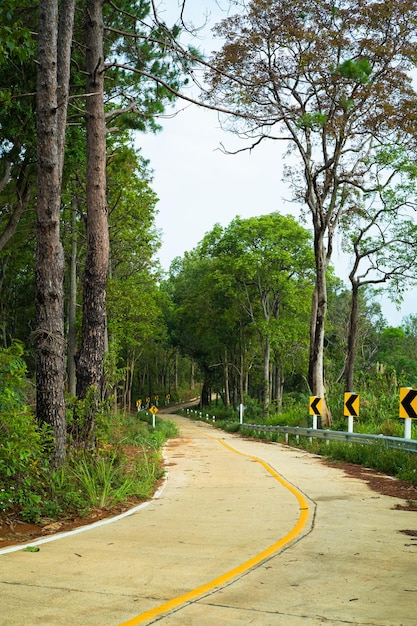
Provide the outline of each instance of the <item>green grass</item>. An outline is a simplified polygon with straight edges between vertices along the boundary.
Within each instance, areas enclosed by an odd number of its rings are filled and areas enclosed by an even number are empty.
[[[331,442],[327,445],[322,441],[317,441],[310,445],[306,446],[306,448],[317,454],[337,460],[353,463],[374,469],[381,472],[407,481],[414,485],[417,485],[417,454],[401,450],[389,449],[383,442],[364,445],[365,444],[355,444],[335,442]]]
[[[139,482],[135,480],[132,472],[127,472],[123,464],[115,458],[101,456],[92,460],[84,457],[75,463],[72,474],[81,491],[85,494],[88,504],[92,507],[107,508],[126,500],[131,494],[139,495],[140,491]]]
[[[144,499],[149,498],[153,493],[156,483],[163,474],[161,448],[168,438],[176,436],[177,432],[176,424],[168,420],[156,420],[156,428],[152,427],[147,418],[146,414],[127,416],[122,420],[118,430],[107,443],[104,449],[98,449],[94,455],[86,454],[74,460],[70,472],[77,489],[83,493],[89,507],[108,508],[133,497]]]

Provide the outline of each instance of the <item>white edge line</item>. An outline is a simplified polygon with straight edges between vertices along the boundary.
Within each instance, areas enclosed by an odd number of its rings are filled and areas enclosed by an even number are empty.
[[[114,517],[105,518],[96,522],[82,526],[70,531],[55,534],[30,542],[14,545],[0,550],[0,555],[15,552],[32,546],[36,546],[51,542],[56,540],[61,539],[103,526],[108,524],[116,522],[141,510],[149,505],[161,496],[166,486],[168,478],[167,459],[163,450],[163,454],[165,465],[165,469],[163,483],[151,498],[147,501]]]

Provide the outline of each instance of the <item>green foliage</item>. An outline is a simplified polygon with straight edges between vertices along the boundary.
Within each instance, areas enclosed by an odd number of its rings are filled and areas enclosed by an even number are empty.
[[[308,407],[309,397],[296,394],[299,396],[296,400],[291,393],[284,396],[283,406],[280,413],[272,414],[271,415],[268,421],[268,425],[299,426],[307,427],[307,412],[306,407]]]
[[[8,0],[7,6],[0,7],[0,66],[4,64],[19,64],[26,61],[34,56],[36,48],[31,30],[23,23],[24,13],[21,6],[13,0]],[[6,94],[10,97],[10,92],[4,91],[0,91],[0,98],[4,101]],[[32,4],[29,0],[28,5]]]
[[[73,488],[67,491],[82,494],[88,510],[92,507],[106,508],[121,502],[126,502],[130,497],[141,498],[147,498],[152,494],[156,481],[163,475],[160,450],[167,438],[175,436],[177,432],[176,426],[168,420],[157,420],[155,430],[146,422],[132,416],[119,416],[119,420],[107,442],[106,446],[97,450],[94,454],[84,453],[79,457],[74,455],[69,468],[67,477]],[[134,446],[134,455],[129,455],[126,450],[126,446]]]
[[[23,518],[31,518],[33,511],[37,510],[41,503],[41,496],[36,491],[36,486],[47,468],[47,463],[43,456],[44,447],[49,441],[48,432],[46,428],[39,429],[32,413],[26,403],[25,389],[27,389],[26,372],[26,366],[23,357],[23,346],[16,342],[8,348],[0,348],[0,509],[1,513],[17,507],[21,509]]]
[[[149,496],[154,483],[153,481],[160,471],[158,455],[150,462],[147,455],[141,460],[136,459],[128,472],[126,468],[126,461],[110,451],[93,457],[85,455],[75,461],[71,470],[75,483],[83,494],[89,507],[107,508],[126,500],[131,496],[145,498]],[[143,471],[144,467],[148,468],[152,466],[153,473]]]
[[[244,401],[244,420],[257,422],[259,420],[265,420],[262,404],[261,404],[255,399],[245,396]]]
[[[105,2],[103,8],[105,26],[108,28],[105,39],[105,57],[109,59],[117,59],[107,71],[106,76],[110,85],[109,92],[113,101],[108,109],[118,111],[110,122],[123,130],[128,129],[156,131],[160,128],[156,122],[158,115],[164,112],[165,106],[176,99],[175,92],[188,83],[188,72],[193,64],[191,55],[177,55],[178,45],[177,40],[182,32],[177,24],[171,28],[164,24],[158,26],[152,18],[151,3],[141,0],[136,3],[133,12],[131,2],[123,0],[117,6]],[[125,36],[119,36],[122,31]]]
[[[340,106],[347,112],[349,112],[354,108],[355,104],[354,100],[350,98],[341,97],[339,103],[340,101]]]
[[[402,386],[413,386],[417,385],[417,334],[415,325],[412,316],[405,323],[404,327],[397,328],[391,327],[386,327],[380,335],[379,349],[376,355],[377,362],[376,366],[379,383],[385,380],[387,385],[390,380],[392,385],[399,384]]]
[[[319,111],[312,113],[306,113],[300,116],[297,120],[297,128],[304,129],[308,128],[314,130],[318,130],[322,128],[326,123],[329,116]]]
[[[96,438],[101,436],[104,437],[104,431],[110,427],[109,418],[108,402],[100,402],[97,396],[97,389],[92,385],[87,391],[85,398],[81,399],[74,398],[68,398],[66,402],[66,410],[67,430],[71,440],[71,445],[76,448],[91,449],[95,444]]]
[[[340,460],[354,463],[368,467],[392,476],[406,480],[413,484],[417,484],[417,455],[405,451],[388,449],[383,443],[366,445],[331,442],[327,445],[322,442],[316,442],[313,447],[314,451],[325,456]]]
[[[168,420],[157,420],[157,426],[155,430],[147,423],[134,418],[121,415],[112,415],[104,404],[93,414],[96,424],[94,446],[84,450],[79,444],[73,447],[63,468],[59,471],[51,471],[48,465],[46,450],[51,439],[47,429],[39,429],[26,403],[26,366],[23,359],[23,346],[19,343],[14,343],[9,348],[0,350],[0,513],[12,512],[24,521],[38,522],[44,519],[57,519],[71,515],[85,515],[94,507],[109,507],[133,497],[142,499],[150,496],[158,479],[162,474],[160,448],[168,437],[175,436],[177,432],[174,424]],[[93,390],[83,402],[72,400],[68,401],[69,427],[73,444],[84,443],[84,437],[79,438],[81,431],[91,426],[91,410],[96,400]],[[136,452],[132,457],[125,453],[126,444],[136,446]]]
[[[366,84],[370,81],[370,77],[372,73],[372,67],[368,59],[362,58],[358,60],[350,59],[345,61],[338,66],[337,70],[340,75],[348,79],[362,84]]]
[[[274,425],[307,426],[308,400],[308,396],[302,401],[296,401],[291,394],[285,394],[283,406],[281,413],[274,413],[272,408],[271,413],[267,419],[263,412],[263,408],[261,403],[255,399],[245,396],[244,401],[244,423],[268,425]],[[223,403],[211,402],[209,406],[204,408],[204,410],[195,410],[190,413],[186,412],[183,413],[194,419],[203,420],[215,418],[215,424],[231,432],[238,430],[228,422],[235,421],[238,423],[239,417],[238,410],[233,409],[233,407],[225,407]]]
[[[292,218],[275,212],[267,215],[245,219],[237,217],[225,229],[216,224],[195,249],[173,265],[166,289],[171,296],[174,307],[169,321],[171,337],[183,352],[197,361],[203,373],[206,386],[219,393],[225,388],[225,367],[227,362],[230,389],[237,389],[240,382],[247,378],[251,383],[247,393],[252,397],[267,396],[266,360],[273,363],[283,376],[305,367],[306,347],[308,343],[308,310],[311,300],[314,259],[310,233]],[[264,401],[264,412],[268,402]]]
[[[106,445],[98,449],[94,454],[88,453],[73,457],[69,470],[69,475],[73,483],[72,492],[82,493],[88,507],[108,507],[126,500],[131,497],[148,498],[151,494],[156,482],[162,474],[160,449],[167,439],[177,435],[176,425],[168,420],[157,420],[155,429],[149,424],[132,415],[124,416],[113,416],[113,427],[105,431]],[[133,456],[126,453],[126,447],[134,446],[135,452]],[[103,430],[97,432],[103,434]]]

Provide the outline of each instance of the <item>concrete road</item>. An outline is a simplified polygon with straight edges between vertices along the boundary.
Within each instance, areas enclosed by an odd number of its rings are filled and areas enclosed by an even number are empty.
[[[324,466],[317,457],[288,447],[245,440],[183,418],[171,416],[179,425],[181,435],[167,446],[168,479],[161,495],[133,514],[108,524],[41,544],[39,552],[14,551],[0,554],[0,626],[109,626],[159,623],[174,626],[269,625],[304,626],[351,624],[367,626],[415,626],[417,622],[417,540],[400,532],[405,529],[417,529],[417,513],[393,510],[397,500],[374,493],[363,482],[348,477],[340,470]]]

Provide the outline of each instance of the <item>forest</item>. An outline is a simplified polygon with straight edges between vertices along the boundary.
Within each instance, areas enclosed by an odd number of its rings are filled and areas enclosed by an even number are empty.
[[[242,403],[264,420],[301,406],[307,415],[310,394],[324,398],[323,427],[337,424],[344,390],[360,392],[365,418],[385,423],[386,434],[398,434],[398,388],[417,386],[417,312],[406,317],[398,328],[389,326],[376,296],[383,292],[397,303],[416,281],[417,229],[416,213],[417,95],[413,81],[417,51],[417,9],[412,1],[320,0],[308,3],[270,0],[230,3],[231,11],[214,29],[223,46],[208,57],[199,50],[198,29],[186,20],[186,3],[181,3],[171,25],[163,20],[164,13],[148,0],[27,0],[11,0],[0,11],[0,479],[0,511],[22,506],[28,519],[45,515],[42,502],[49,502],[51,516],[71,507],[80,508],[80,475],[101,466],[103,443],[108,446],[111,467],[115,467],[117,445],[132,427],[146,457],[156,438],[145,423],[132,425],[144,408],[196,398],[201,407],[219,403],[233,414]],[[247,219],[237,216],[226,227],[216,223],[193,250],[174,260],[166,273],[157,261],[161,235],[155,225],[158,199],[152,187],[152,165],[137,147],[141,133],[159,133],[159,118],[176,102],[191,101],[219,112],[225,130],[248,139],[252,151],[263,141],[284,141],[290,155],[283,174],[295,201],[303,206],[302,221],[279,211]],[[338,236],[350,267],[346,285],[334,274],[332,254]],[[197,97],[187,90],[190,84],[200,87]],[[52,470],[53,485],[44,482]]]

